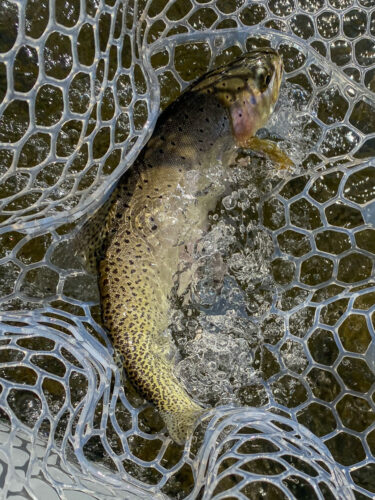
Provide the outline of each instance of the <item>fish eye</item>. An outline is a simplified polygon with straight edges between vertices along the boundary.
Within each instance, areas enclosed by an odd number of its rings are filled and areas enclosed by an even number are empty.
[[[258,87],[261,92],[263,92],[266,90],[270,83],[272,78],[271,74],[264,68],[260,68],[257,72],[256,75],[256,79]]]

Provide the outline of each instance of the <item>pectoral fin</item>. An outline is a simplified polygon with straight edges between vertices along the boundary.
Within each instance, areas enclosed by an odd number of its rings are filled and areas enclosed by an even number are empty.
[[[285,169],[290,170],[294,165],[293,161],[272,141],[267,139],[261,139],[257,137],[251,137],[241,146],[263,154],[272,161],[276,164],[279,169]]]

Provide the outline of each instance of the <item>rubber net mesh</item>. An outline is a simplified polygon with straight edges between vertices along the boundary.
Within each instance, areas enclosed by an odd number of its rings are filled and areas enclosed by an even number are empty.
[[[371,498],[375,491],[375,353],[374,346],[375,310],[374,255],[375,251],[375,165],[371,159],[375,150],[375,13],[373,0],[220,0],[134,1],[106,0],[0,0],[0,223],[0,291],[1,321],[0,356],[0,480],[3,497],[42,498],[344,498]],[[194,280],[191,303],[183,311],[175,310],[174,337],[182,354],[175,368],[189,384],[216,407],[183,449],[171,441],[156,410],[139,397],[129,384],[122,385],[100,318],[96,280],[73,255],[70,244],[78,227],[103,201],[150,136],[158,114],[193,78],[249,49],[267,44],[277,48],[284,57],[285,73],[279,108],[263,135],[277,141],[296,163],[292,173],[281,173],[257,155],[240,157],[232,172],[241,172],[231,194],[221,201],[205,242],[221,242],[231,281],[213,299],[204,287],[205,277]],[[242,172],[259,162],[262,169],[256,187]],[[193,300],[204,305],[197,314]],[[192,380],[203,385],[200,393]]]

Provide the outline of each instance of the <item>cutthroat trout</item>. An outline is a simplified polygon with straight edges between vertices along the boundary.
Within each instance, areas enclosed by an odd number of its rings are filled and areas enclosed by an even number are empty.
[[[169,298],[185,248],[199,239],[207,228],[209,211],[213,209],[223,191],[225,165],[211,159],[223,149],[246,146],[257,130],[265,124],[277,101],[282,75],[282,61],[275,50],[267,48],[246,53],[229,64],[209,72],[194,83],[171,105],[160,115],[153,135],[130,170],[126,172],[108,201],[90,225],[83,228],[94,243],[86,258],[96,261],[99,277],[103,321],[115,348],[122,360],[127,376],[144,397],[156,405],[163,417],[170,435],[175,442],[182,444],[191,433],[197,418],[205,409],[193,400],[173,372],[173,363],[167,359],[163,333],[169,323]],[[98,244],[98,227],[102,233]]]

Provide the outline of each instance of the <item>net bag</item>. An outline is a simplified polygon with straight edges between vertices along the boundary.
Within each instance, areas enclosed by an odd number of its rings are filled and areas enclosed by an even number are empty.
[[[372,0],[198,0],[108,1],[84,0],[0,0],[0,485],[3,497],[74,499],[145,498],[372,498],[375,493],[375,354],[374,349],[375,303],[374,263],[375,247],[375,97],[375,13]],[[210,254],[198,270],[190,305],[174,312],[173,335],[180,353],[175,371],[192,380],[196,396],[218,403],[182,449],[166,435],[161,417],[122,379],[101,321],[96,280],[71,253],[72,241],[83,222],[107,199],[117,180],[132,163],[151,135],[159,113],[196,77],[244,52],[260,46],[273,46],[283,55],[285,72],[279,107],[262,135],[277,142],[296,164],[291,173],[276,172],[262,157],[239,158],[232,192],[222,200],[203,244],[219,246],[230,273],[219,295],[211,297],[204,269],[209,269]],[[264,167],[254,181],[243,171],[249,163]],[[194,300],[206,309],[197,314]]]

